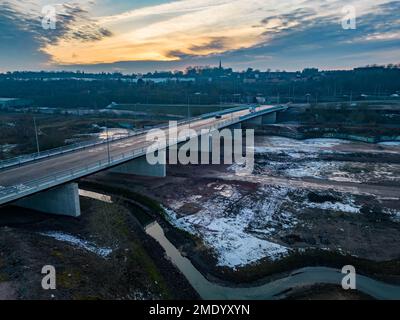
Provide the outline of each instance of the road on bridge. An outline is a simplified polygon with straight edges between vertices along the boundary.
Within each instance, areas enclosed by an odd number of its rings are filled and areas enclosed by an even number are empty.
[[[0,199],[2,190],[6,190],[11,187],[21,187],[30,182],[42,179],[48,176],[53,176],[59,173],[69,170],[73,171],[100,161],[108,160],[108,152],[111,158],[116,157],[124,153],[129,153],[139,149],[146,148],[155,142],[150,141],[146,141],[146,131],[145,133],[123,139],[120,139],[99,145],[58,155],[53,156],[29,162],[0,171]],[[190,123],[190,128],[200,132],[201,129],[206,129],[221,124],[225,123],[229,120],[236,119],[246,116],[257,115],[260,113],[266,113],[271,109],[277,108],[275,106],[262,106],[257,108],[255,114],[248,109],[238,111],[226,114],[217,119],[216,117],[196,120]],[[178,124],[178,132],[189,127],[187,123],[183,124]],[[168,129],[163,129],[167,138],[168,136]],[[0,201],[0,204],[5,202]]]

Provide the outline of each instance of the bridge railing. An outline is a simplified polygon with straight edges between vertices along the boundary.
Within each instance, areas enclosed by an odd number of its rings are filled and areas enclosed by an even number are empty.
[[[58,155],[61,155],[102,145],[112,142],[121,141],[137,136],[141,135],[152,129],[163,129],[168,128],[168,125],[162,124],[154,127],[141,129],[123,136],[112,137],[106,140],[98,141],[88,141],[80,143],[73,144],[35,153],[20,156],[0,161],[0,170],[14,166],[18,166],[30,162],[39,160]],[[177,121],[179,125],[183,125],[187,123],[203,119],[202,115],[194,118]]]
[[[4,187],[0,186],[0,205],[11,202],[23,197],[75,180],[123,163],[145,155],[149,152],[149,146],[153,144],[150,140],[148,146],[136,149],[131,152],[124,152],[117,155],[111,156],[83,166],[77,169],[71,169],[59,171],[38,179],[28,181],[9,187]],[[220,122],[214,125],[195,130],[196,134],[189,137],[184,137],[168,140],[167,146],[175,145],[184,142],[193,137],[200,136],[202,129],[218,130],[232,124],[240,121],[240,118],[233,118],[226,121]]]
[[[208,113],[201,116],[202,119],[205,119],[214,117],[218,115],[224,115],[226,114],[235,112],[244,110],[250,107],[248,106],[236,106],[238,107],[229,108],[231,109],[226,109],[215,112]]]
[[[0,170],[14,166],[18,166],[30,162],[39,160],[58,155],[61,155],[102,145],[112,142],[120,141],[141,135],[152,129],[164,129],[169,127],[164,124],[150,128],[142,129],[123,136],[112,137],[106,140],[100,141],[89,141],[56,148],[44,151],[38,153],[34,153],[0,161]],[[219,114],[226,114],[230,112],[237,112],[246,109],[247,107],[240,106],[225,110],[192,118],[178,121],[179,125],[190,123],[197,120],[203,120]],[[258,115],[258,111],[241,118],[242,121]],[[273,110],[269,109],[268,112],[277,111],[281,110],[285,107],[277,106]],[[264,110],[259,112],[262,113],[266,111]]]
[[[89,141],[73,144],[52,149],[48,150],[20,156],[0,161],[0,170],[14,166],[18,166],[30,162],[39,160],[58,155],[61,155],[102,145],[106,144],[110,142],[114,142],[123,140],[131,138],[145,133],[149,130],[154,129],[163,129],[168,128],[168,125],[162,124],[154,127],[137,130],[124,136],[112,137],[107,140],[99,141]],[[220,114],[225,114],[239,111],[243,110],[247,108],[247,106],[239,106],[236,107],[217,112],[177,121],[179,125],[190,123],[194,121],[207,119]]]
[[[285,110],[288,108],[285,106],[277,106],[267,109],[262,109],[257,111],[257,108],[256,111],[240,117],[240,121],[245,121],[258,116],[261,116],[266,113],[270,113],[280,111]]]

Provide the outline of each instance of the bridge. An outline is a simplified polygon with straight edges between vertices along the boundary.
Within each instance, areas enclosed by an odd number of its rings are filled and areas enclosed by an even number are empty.
[[[146,153],[149,146],[153,145],[155,141],[147,141],[146,136],[149,130],[143,130],[132,135],[102,142],[92,142],[65,147],[0,162],[0,206],[10,204],[48,213],[78,217],[80,213],[79,192],[77,181],[81,178],[106,170],[123,173],[150,176],[166,177],[166,166],[161,164],[151,165],[146,161]],[[276,113],[287,110],[287,106],[276,106],[266,105],[252,109],[241,107],[178,122],[177,131],[191,129],[199,138],[203,129],[213,131],[228,128],[241,128],[242,123],[249,128],[255,127],[276,122]],[[168,126],[157,128],[164,131],[167,138],[167,149],[187,141],[187,137],[168,139]]]

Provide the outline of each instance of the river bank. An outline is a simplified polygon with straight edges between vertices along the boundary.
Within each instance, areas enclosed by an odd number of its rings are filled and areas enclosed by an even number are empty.
[[[278,139],[256,144],[258,155],[268,155],[259,157],[255,173],[249,177],[238,177],[226,166],[168,167],[168,177],[164,179],[135,177],[134,184],[129,176],[102,174],[87,179],[92,182],[144,195],[165,206],[170,214],[164,219],[158,219],[168,239],[208,279],[223,285],[227,283],[239,285],[273,280],[276,275],[299,268],[313,266],[327,266],[339,268],[347,264],[355,265],[358,272],[394,284],[399,282],[399,263],[397,214],[399,210],[398,157],[398,148],[391,146],[379,146],[320,140],[300,144],[296,141],[283,141]],[[272,243],[286,249],[289,253],[271,261],[268,251]],[[360,168],[363,162],[355,161],[360,154],[370,154],[379,167]],[[310,159],[321,164],[317,173],[305,170]],[[336,156],[341,159],[334,170],[327,170]],[[247,215],[249,207],[256,215]]]
[[[259,135],[279,136],[301,140],[321,138],[350,140],[374,144],[378,143],[393,142],[400,143],[400,129],[396,126],[389,126],[385,128],[374,126],[361,126],[359,125],[347,126],[308,124],[303,124],[281,123],[283,124],[266,125],[255,131]]]
[[[164,257],[164,252],[155,240],[148,237],[134,215],[121,204],[95,200],[81,196],[82,216],[78,219],[54,216],[14,207],[3,207],[0,212],[0,299],[12,299],[103,300],[120,300],[199,299],[198,295],[183,276],[169,260]],[[49,291],[43,290],[40,285],[42,279],[41,270],[44,265],[53,265],[57,273],[57,289]]]
[[[319,299],[323,297],[327,299],[370,299],[373,297],[379,299],[398,299],[400,292],[400,286],[398,287],[374,280],[357,274],[358,291],[344,291],[339,285],[343,276],[338,269],[315,267],[310,267],[298,269],[285,274],[279,273],[274,275],[275,278],[263,279],[257,283],[247,284],[221,283],[217,279],[209,280],[199,271],[195,268],[191,261],[180,252],[167,238],[162,227],[156,222],[150,222],[145,228],[147,234],[157,241],[164,250],[166,255],[170,260],[182,273],[202,298],[206,300],[215,299],[228,299],[232,300],[255,299],[269,300],[282,299]],[[117,197],[107,195],[93,192],[83,192],[96,199],[100,199],[103,201],[116,201]],[[146,210],[146,214],[150,216],[153,214],[159,218],[158,213],[150,210]],[[124,196],[124,201],[128,201],[135,204],[137,200],[128,200]],[[122,192],[125,196],[129,195],[127,191]]]
[[[202,243],[201,239],[187,232],[175,227],[170,222],[167,215],[161,211],[162,208],[153,200],[115,185],[104,186],[91,182],[86,181],[81,184],[87,189],[108,194],[113,198],[123,202],[127,199],[141,205],[148,210],[144,213],[140,213],[139,219],[143,221],[144,225],[153,223],[153,221],[157,221],[169,241],[182,252],[183,255],[190,257],[191,262],[205,275],[209,278],[223,285],[235,283],[234,284],[239,286],[254,285],[275,279],[278,273],[280,277],[295,269],[310,266],[324,266],[338,268],[348,264],[357,265],[360,272],[393,283],[400,284],[400,261],[396,260],[386,261],[374,261],[360,258],[338,252],[331,252],[327,250],[304,250],[293,252],[288,256],[276,261],[272,261],[267,258],[258,261],[254,264],[247,265],[233,269],[228,267],[219,267],[214,253]],[[120,198],[121,193],[124,198]],[[143,218],[143,214],[147,216]]]
[[[179,299],[200,297],[207,299],[240,298],[272,299],[303,298],[321,295],[333,298],[338,297],[338,286],[343,275],[338,271],[345,265],[354,265],[363,285],[363,292],[340,293],[339,296],[348,299],[381,298],[390,299],[397,295],[395,284],[400,284],[399,172],[398,147],[373,145],[320,139],[301,142],[277,137],[258,137],[256,141],[256,166],[252,175],[238,176],[232,166],[168,166],[168,178],[150,178],[103,172],[80,181],[81,188],[106,194],[101,204],[82,193],[82,217],[77,220],[59,217],[42,216],[17,209],[6,214],[2,208],[1,224],[3,228],[0,251],[0,290],[20,298],[38,297],[42,299],[52,299],[48,292],[33,287],[40,279],[40,269],[43,262],[56,265],[62,273],[60,290],[54,299]],[[155,220],[160,228],[151,235],[148,229]],[[98,254],[112,251],[111,261]],[[173,254],[168,254],[168,242],[174,248]],[[182,260],[186,267],[180,268],[177,262]],[[78,270],[83,264],[89,273]],[[332,283],[336,289],[329,294]],[[43,246],[47,249],[37,253]]]

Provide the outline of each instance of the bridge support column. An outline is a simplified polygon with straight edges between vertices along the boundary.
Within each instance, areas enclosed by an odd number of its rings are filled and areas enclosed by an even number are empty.
[[[78,183],[69,183],[49,190],[41,192],[23,199],[18,200],[14,205],[51,214],[68,216],[75,217],[79,217],[81,213],[80,207]]]
[[[264,125],[275,124],[277,120],[277,114],[278,113],[274,112],[262,116],[262,125]]]
[[[243,122],[244,127],[249,129],[253,129],[261,127],[263,123],[263,116],[258,116],[251,119],[247,120]]]
[[[120,165],[114,168],[110,169],[110,172],[125,174],[154,177],[166,177],[166,150],[161,151],[164,162],[161,164],[157,164],[153,165],[148,163],[146,156],[141,157],[130,161]]]
[[[228,163],[231,163],[233,158],[234,144],[233,145],[234,140],[235,130],[241,129],[241,125],[231,126],[219,131],[214,131],[194,138],[189,142],[181,143],[178,147],[178,152],[181,157],[179,163],[186,162],[184,163],[199,164],[212,164],[210,163],[218,164],[225,163],[221,160],[226,159]],[[175,164],[179,161],[177,161],[171,164]]]
[[[228,127],[228,128],[232,130],[232,131],[236,129],[242,129],[242,123],[239,122],[239,123],[234,124]]]

